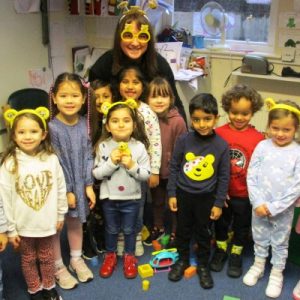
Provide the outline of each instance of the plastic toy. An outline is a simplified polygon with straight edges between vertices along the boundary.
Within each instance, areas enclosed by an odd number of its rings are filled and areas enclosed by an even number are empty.
[[[131,155],[131,152],[129,148],[127,143],[125,142],[119,142],[118,147],[118,148],[120,151],[122,155]]]
[[[143,280],[142,283],[142,287],[143,291],[148,291],[150,287],[150,281],[148,280]]]
[[[187,270],[186,268],[184,272],[184,276],[187,280],[188,279],[192,277],[196,274],[197,267],[195,266],[192,266],[188,267]]]
[[[223,300],[240,300],[240,298],[230,296],[224,295]]]
[[[143,278],[152,277],[154,274],[153,268],[149,265],[151,264],[142,264],[144,265],[139,265],[138,268],[138,272],[142,279]]]
[[[158,240],[153,240],[152,243],[153,248],[155,251],[159,251],[162,250],[162,247]]]
[[[155,256],[150,260],[150,264],[154,269],[155,273],[164,271],[168,271],[170,270],[170,266],[174,264],[178,259],[178,255],[176,247],[171,249],[164,249],[160,251],[152,252],[152,256],[153,254]]]

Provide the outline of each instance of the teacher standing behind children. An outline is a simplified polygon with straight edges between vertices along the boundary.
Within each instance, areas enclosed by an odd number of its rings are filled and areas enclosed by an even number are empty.
[[[113,49],[109,50],[100,57],[91,68],[89,74],[89,81],[100,79],[112,83],[116,81],[117,75],[122,68],[133,65],[138,65],[146,79],[149,83],[155,76],[161,76],[166,78],[171,85],[175,98],[175,105],[178,109],[180,113],[186,121],[186,116],[182,102],[180,99],[176,89],[174,76],[168,63],[155,49],[155,39],[153,33],[152,27],[148,18],[142,10],[135,6],[130,8],[120,19],[115,32]]]

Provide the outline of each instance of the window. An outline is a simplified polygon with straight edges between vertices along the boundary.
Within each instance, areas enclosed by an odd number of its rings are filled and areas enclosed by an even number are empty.
[[[273,52],[274,48],[274,43],[276,31],[276,24],[278,5],[279,0],[218,0],[213,2],[219,3],[223,8],[226,15],[226,23],[225,27],[226,37],[226,43],[234,50],[252,50],[264,52]],[[179,28],[184,28],[189,30],[192,35],[204,35],[207,44],[215,43],[221,39],[220,34],[214,34],[209,32],[209,28],[205,27],[201,21],[201,10],[205,4],[212,1],[204,0],[174,0],[174,16],[173,23]]]

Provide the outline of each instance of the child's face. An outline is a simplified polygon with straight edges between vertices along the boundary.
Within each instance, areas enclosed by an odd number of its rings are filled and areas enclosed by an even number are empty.
[[[39,123],[32,119],[25,117],[21,117],[17,122],[14,133],[14,140],[20,149],[27,154],[31,156],[32,156],[36,155],[38,147],[42,141],[46,138],[47,132],[46,132],[40,127]]]
[[[105,126],[106,126],[107,131],[110,132],[114,140],[118,142],[122,141],[125,142],[129,141],[134,129],[134,123],[132,117],[130,113],[129,108],[121,108],[112,112],[108,121]]]
[[[161,96],[156,96],[158,97],[149,97],[148,100],[148,104],[153,111],[158,115],[162,115],[166,113],[169,109],[171,102],[171,100],[169,96],[165,97]]]
[[[282,147],[289,145],[294,139],[295,134],[296,132],[295,121],[290,115],[286,117],[274,120],[272,120],[269,126],[269,132],[268,130],[269,137],[271,137],[275,145]]]
[[[66,118],[76,115],[80,110],[85,101],[85,100],[79,86],[76,82],[67,81],[60,84],[56,95],[53,96],[53,100],[56,105],[60,115]]]
[[[203,136],[206,136],[211,134],[219,118],[219,116],[213,114],[209,114],[200,109],[195,109],[191,116],[192,127],[195,128],[193,129]]]
[[[103,113],[101,110],[101,106],[104,102],[108,102],[111,103],[112,101],[112,94],[111,90],[109,86],[105,86],[103,87],[98,88],[94,91],[96,98],[96,106],[97,110],[99,113]]]
[[[132,98],[137,101],[138,101],[142,93],[143,89],[143,85],[136,75],[136,74],[135,70],[128,70],[124,75],[124,76],[120,83],[119,88],[120,93],[124,100],[125,99]]]
[[[248,125],[253,115],[252,106],[252,102],[247,99],[243,97],[236,101],[231,101],[231,106],[229,110],[228,115],[230,122],[230,126],[234,129],[240,131],[242,131],[248,128]]]

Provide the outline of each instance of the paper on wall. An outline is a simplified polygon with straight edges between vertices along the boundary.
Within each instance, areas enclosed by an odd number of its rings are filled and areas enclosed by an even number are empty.
[[[40,4],[41,6],[40,0],[14,0],[14,7],[17,13],[29,13],[40,12]]]

